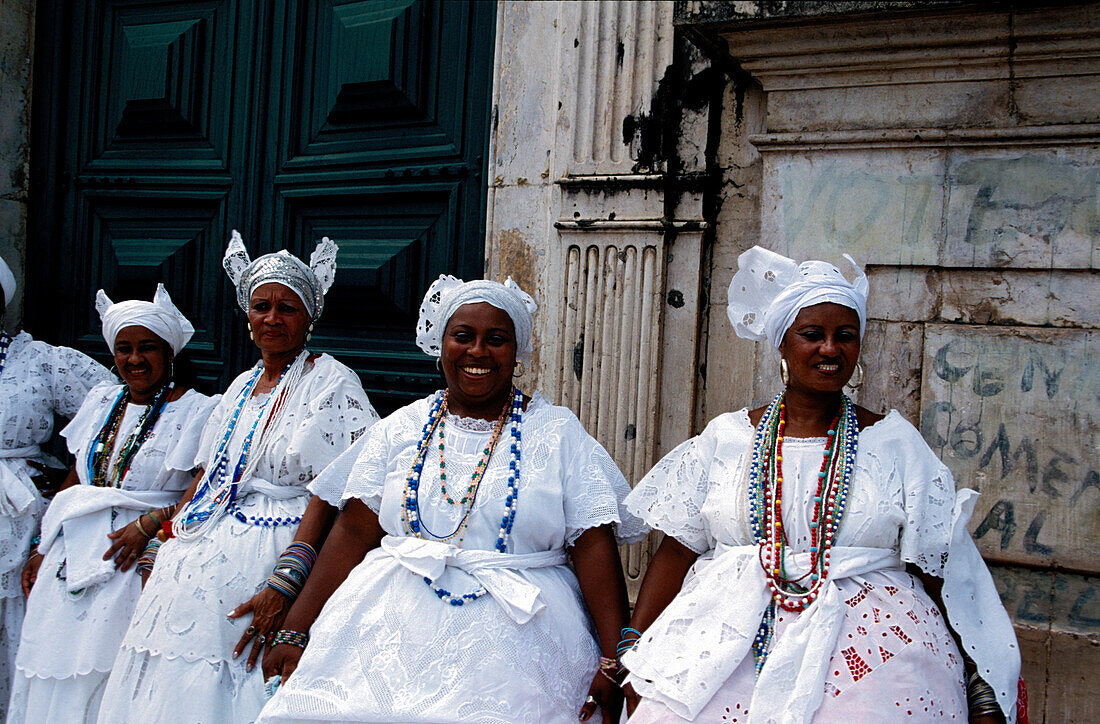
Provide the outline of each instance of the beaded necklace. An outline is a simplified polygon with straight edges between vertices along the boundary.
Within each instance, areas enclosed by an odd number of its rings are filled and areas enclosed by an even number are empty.
[[[446,502],[452,505],[460,505],[465,506],[475,495],[485,471],[499,441],[511,403],[506,404],[494,424],[492,435],[489,442],[484,449],[472,475],[464,496],[457,502],[451,498],[446,487],[446,464],[444,456],[445,444],[446,418],[448,411],[448,395],[445,390],[438,424],[439,438],[438,450],[439,454],[439,467],[441,492]]]
[[[109,470],[109,464],[119,429],[131,396],[128,386],[124,386],[116,398],[101,429],[89,447],[86,459],[87,477],[91,485],[101,487],[119,487],[140,447],[150,436],[174,388],[174,382],[169,382],[160,389],[152,401],[146,408],[134,429],[122,445],[114,466]]]
[[[235,407],[225,428],[214,458],[215,463],[205,476],[184,514],[174,526],[177,537],[186,539],[199,535],[204,524],[213,517],[217,510],[224,508],[242,522],[265,526],[288,525],[300,522],[300,516],[270,518],[245,515],[235,504],[239,482],[248,466],[254,437],[261,421],[265,421],[260,438],[285,403],[293,384],[289,384],[292,376],[296,380],[309,353],[304,349],[295,360],[282,371],[274,389],[261,403],[259,411],[249,430],[231,475],[228,446],[239,419],[258,382],[263,369],[262,362],[257,364],[238,396]]]
[[[454,532],[446,537],[441,537],[431,532],[420,517],[419,494],[421,476],[433,433],[439,425],[444,413],[445,393],[439,393],[433,401],[406,481],[403,519],[406,530],[409,534],[418,538],[448,541],[464,533],[476,498],[477,488],[468,492],[469,500],[464,506],[463,515]],[[512,438],[510,450],[509,475],[505,500],[505,506],[495,547],[498,552],[506,553],[517,509],[523,396],[518,388],[513,387],[511,400],[506,410],[510,408],[510,434]],[[424,581],[442,601],[451,605],[460,606],[484,596],[488,591],[482,586],[469,593],[455,595],[443,588],[436,585],[432,579],[425,577]],[[487,448],[486,469],[494,447],[495,443]],[[478,488],[484,475],[484,469],[479,475],[475,470]],[[462,536],[455,545],[461,546]]]
[[[813,513],[810,520],[810,567],[806,574],[793,578],[786,573],[785,553],[789,546],[783,526],[782,503],[782,447],[786,423],[786,412],[783,392],[769,405],[757,426],[749,472],[750,523],[771,597],[753,644],[757,675],[762,670],[774,633],[777,608],[798,612],[803,610],[817,598],[828,576],[831,552],[839,526],[844,514],[858,442],[858,425],[854,405],[847,396],[842,396],[841,408],[828,429],[821,468],[817,474],[817,485],[813,499]]]
[[[0,374],[2,374],[4,368],[9,347],[13,340],[13,339],[5,330],[0,333]]]

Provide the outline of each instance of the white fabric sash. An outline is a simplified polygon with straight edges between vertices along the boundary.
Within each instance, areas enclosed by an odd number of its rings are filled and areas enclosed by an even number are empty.
[[[32,445],[18,448],[0,449],[0,515],[15,517],[27,511],[37,498],[37,494],[33,489],[33,481],[23,479],[9,461],[18,461],[36,457],[41,453],[38,445]]]
[[[622,662],[631,672],[631,680],[644,696],[654,695],[681,717],[693,720],[750,652],[770,597],[757,545],[719,546],[713,558],[691,584],[675,598],[642,637],[636,649],[625,654]],[[888,548],[836,547],[831,550],[830,574],[816,601],[790,624],[769,654],[755,690],[762,694],[750,702],[750,722],[808,722],[820,704],[824,693],[824,681],[843,618],[844,603],[834,581],[874,571],[903,568],[897,552]],[[691,647],[682,646],[683,636],[707,636],[711,656],[702,662]],[[809,569],[809,553],[787,553],[786,568],[801,574]]]
[[[540,588],[520,575],[517,571],[563,565],[568,561],[563,549],[526,554],[510,554],[493,551],[460,548],[449,543],[415,538],[386,535],[381,542],[381,550],[388,554],[409,571],[436,582],[448,567],[459,569],[472,576],[516,623],[525,624],[544,608]]]
[[[65,537],[66,587],[71,593],[106,581],[115,573],[114,559],[104,561],[102,557],[111,544],[107,536],[111,531],[111,509],[116,508],[144,512],[174,504],[180,497],[180,491],[139,491],[84,485],[77,485],[58,493],[50,505],[43,519],[39,552],[46,555],[61,533]]]
[[[276,485],[264,479],[257,477],[251,477],[238,485],[238,500],[243,501],[243,496],[254,493],[259,494],[274,500],[285,500],[311,494],[305,484],[297,486],[289,485]]]

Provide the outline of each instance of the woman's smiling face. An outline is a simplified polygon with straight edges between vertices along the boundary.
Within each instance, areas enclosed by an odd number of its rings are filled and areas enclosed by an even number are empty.
[[[448,406],[457,414],[495,419],[511,392],[517,347],[513,321],[506,312],[486,302],[461,305],[448,320],[443,336],[441,363],[448,390]]]
[[[167,342],[143,326],[126,326],[117,333],[113,350],[115,363],[120,375],[129,388],[132,398],[136,401],[143,401],[155,394],[169,379],[173,353]]]
[[[784,336],[780,351],[787,362],[790,377],[788,387],[809,393],[828,394],[839,392],[853,375],[860,350],[860,335],[859,317],[855,309],[828,302],[810,306],[800,310],[794,322]]]

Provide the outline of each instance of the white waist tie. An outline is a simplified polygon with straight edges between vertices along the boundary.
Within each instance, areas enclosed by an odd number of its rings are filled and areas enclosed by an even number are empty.
[[[449,543],[408,537],[386,535],[381,542],[381,549],[408,570],[436,582],[448,567],[456,568],[470,575],[483,586],[509,617],[520,624],[526,623],[546,606],[540,596],[542,590],[516,572],[520,570],[560,566],[568,561],[563,549],[526,554],[510,554],[493,551],[461,548]]]
[[[770,597],[757,545],[718,546],[712,561],[667,607],[640,639],[637,648],[623,655],[623,663],[631,672],[630,680],[642,696],[657,699],[684,718],[693,719],[749,654]],[[843,620],[844,602],[834,581],[875,571],[903,568],[898,553],[890,548],[836,547],[831,549],[829,575],[816,601],[797,617],[777,639],[758,680],[750,710],[749,722],[807,722],[820,705],[824,692],[824,680]],[[786,553],[786,569],[805,573],[809,568],[809,553]],[[710,656],[701,661],[696,648],[684,646],[685,639],[707,641]]]
[[[40,453],[40,448],[36,445],[32,445],[18,448],[0,449],[0,514],[11,517],[17,516],[25,512],[34,502],[37,498],[37,494],[33,489],[33,482],[23,480],[8,462],[28,459],[37,457]]]

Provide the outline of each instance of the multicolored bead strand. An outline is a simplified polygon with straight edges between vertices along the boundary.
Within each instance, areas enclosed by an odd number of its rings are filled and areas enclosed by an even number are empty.
[[[444,394],[439,394],[433,402],[407,478],[403,516],[407,532],[418,538],[446,541],[455,538],[466,526],[476,498],[477,488],[470,492],[470,497],[456,529],[447,537],[436,536],[426,527],[420,517],[419,494],[420,480],[431,439],[444,413]],[[518,388],[513,387],[512,396],[509,406],[511,414],[509,422],[512,441],[510,448],[509,476],[505,498],[505,507],[495,548],[500,552],[507,552],[508,543],[514,523],[518,500],[523,395]],[[425,577],[424,581],[442,601],[457,607],[486,595],[487,591],[483,586],[471,592],[457,595],[437,585],[429,578]],[[478,488],[484,474],[483,470],[478,477]],[[490,459],[492,454],[491,448],[488,454]],[[484,467],[488,468],[488,458]]]
[[[134,429],[122,445],[113,468],[108,469],[118,432],[127,407],[131,400],[129,388],[124,385],[111,408],[103,425],[89,447],[86,460],[88,480],[91,485],[102,487],[119,487],[140,447],[150,436],[174,388],[174,382],[169,382],[161,388],[145,410]]]
[[[832,547],[845,510],[858,443],[858,425],[854,405],[847,396],[842,396],[840,411],[828,429],[822,464],[817,476],[810,527],[809,571],[794,579],[786,574],[786,550],[789,546],[783,524],[782,490],[783,486],[782,449],[786,423],[785,397],[781,393],[768,406],[758,425],[754,439],[749,473],[750,525],[759,549],[759,556],[772,597],[753,643],[753,650],[757,674],[762,670],[774,633],[777,608],[800,613],[816,599],[828,577]]]

